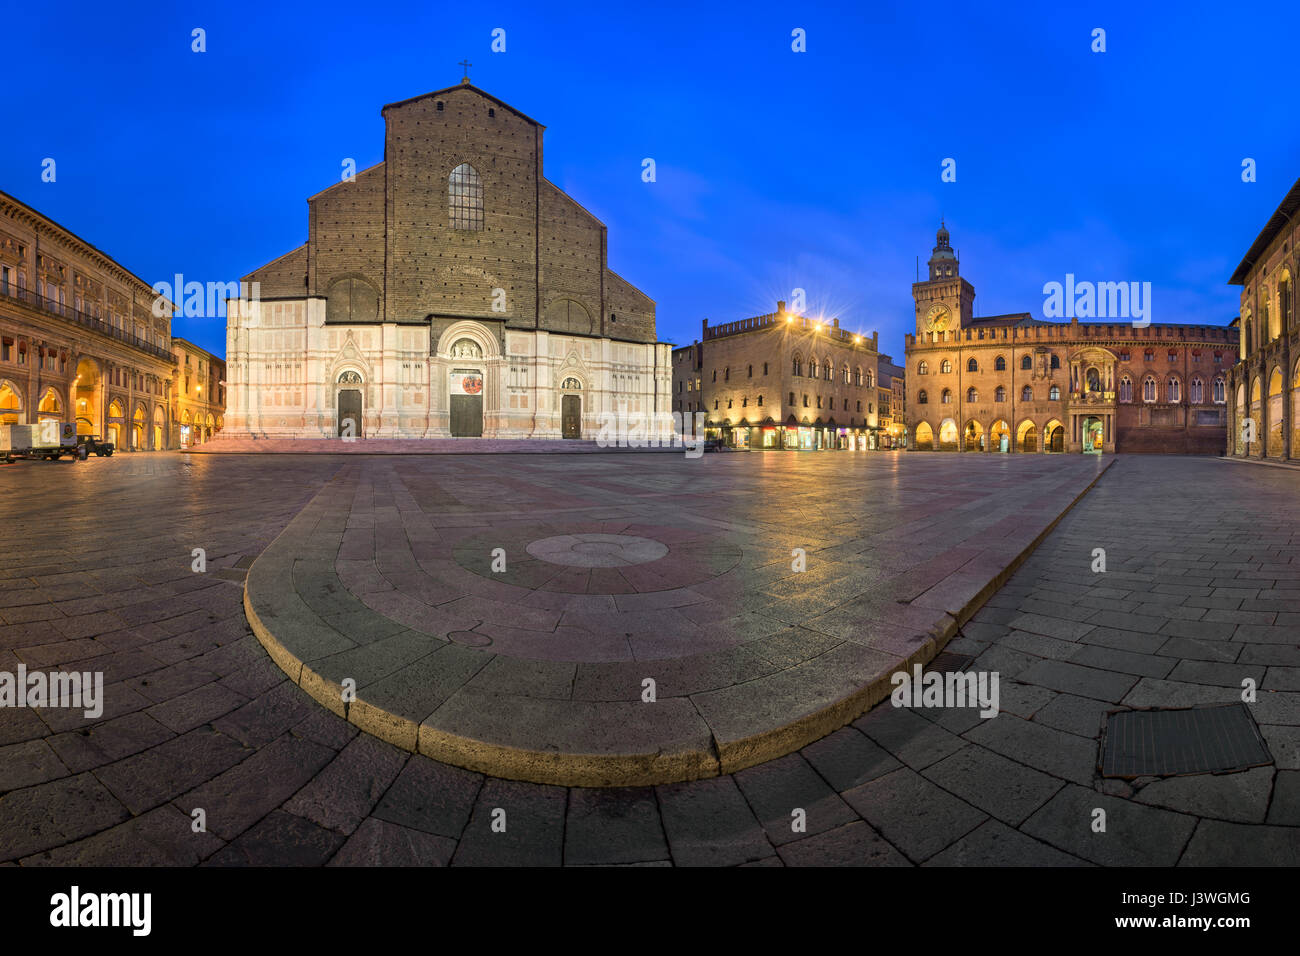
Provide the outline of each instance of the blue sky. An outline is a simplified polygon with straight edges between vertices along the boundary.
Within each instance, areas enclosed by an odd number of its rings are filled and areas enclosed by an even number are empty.
[[[1226,323],[1237,314],[1238,290],[1225,281],[1300,172],[1300,132],[1289,98],[1298,12],[1292,4],[1093,4],[1068,10],[1044,4],[729,4],[365,4],[113,4],[12,5],[7,17],[6,74],[13,94],[0,157],[0,187],[76,232],[152,284],[179,272],[201,282],[234,280],[305,240],[308,196],[337,181],[344,156],[363,168],[383,159],[382,105],[455,83],[468,56],[473,82],[546,125],[546,175],[609,225],[609,265],[656,300],[660,339],[682,344],[699,336],[701,317],[716,324],[770,311],[797,286],[807,291],[809,310],[881,336],[881,349],[899,358],[913,322],[910,286],[945,216],[981,315],[1042,310],[1043,284],[1073,273],[1079,280],[1152,282],[1153,322]],[[224,354],[224,319],[177,319],[173,332]],[[193,28],[206,30],[207,53],[190,52]],[[57,182],[40,181],[45,156],[57,160]],[[940,182],[941,162],[956,159],[957,182]],[[1091,52],[1092,29],[1106,29],[1106,53]],[[494,28],[506,30],[506,53],[490,52]],[[1257,182],[1241,182],[1244,158],[1257,161]],[[641,181],[645,157],[657,161],[657,182]],[[795,28],[806,31],[807,53],[790,49]]]

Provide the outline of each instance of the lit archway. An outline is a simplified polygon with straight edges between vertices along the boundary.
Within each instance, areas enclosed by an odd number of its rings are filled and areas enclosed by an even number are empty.
[[[53,421],[63,421],[64,410],[61,398],[52,387],[45,390],[38,405],[38,421],[55,420]]]
[[[154,450],[163,450],[166,446],[164,439],[165,413],[161,406],[156,406],[153,418],[153,434],[154,442],[153,446]]]
[[[1280,367],[1274,366],[1270,374],[1268,389],[1268,421],[1267,454],[1271,457],[1281,457],[1283,453],[1283,376]]]
[[[1030,420],[1024,420],[1017,430],[1017,445],[1021,453],[1031,453],[1037,451],[1037,426]]]
[[[954,420],[950,418],[945,420],[940,424],[939,435],[939,450],[944,451],[958,451],[958,430]]]
[[[98,365],[91,358],[83,357],[78,361],[76,378],[73,387],[73,396],[78,435],[100,434],[100,388],[101,380]]]
[[[1008,452],[1010,448],[1010,430],[1007,422],[1003,420],[998,420],[990,427],[990,448],[996,452]]]
[[[968,422],[964,434],[964,449],[967,451],[983,451],[984,447],[982,426],[977,422],[972,420]]]
[[[914,438],[914,449],[920,450],[932,451],[934,447],[933,438],[933,431],[930,425],[925,422],[921,422],[916,426]]]
[[[136,407],[132,420],[132,451],[138,451],[145,450],[145,436],[146,414],[142,404]]]
[[[1044,451],[1058,453],[1064,451],[1064,427],[1060,421],[1053,419],[1048,422],[1043,431]]]
[[[3,380],[0,384],[0,424],[19,424],[22,413],[21,401],[17,388],[11,383]]]

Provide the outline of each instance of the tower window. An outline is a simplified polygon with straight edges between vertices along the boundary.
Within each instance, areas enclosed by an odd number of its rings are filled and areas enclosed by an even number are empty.
[[[490,118],[494,118],[495,116],[495,109],[493,108],[489,108],[488,113],[488,114]]]
[[[436,101],[436,111],[444,111],[444,101]]]

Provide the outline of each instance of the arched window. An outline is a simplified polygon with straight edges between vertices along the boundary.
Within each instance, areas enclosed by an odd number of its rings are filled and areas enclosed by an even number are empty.
[[[869,370],[866,374],[866,378],[865,385],[870,388],[873,385],[874,379],[872,374]]]
[[[1021,399],[1022,402],[1028,402],[1033,400],[1032,388],[1027,385],[1022,388]]]
[[[1150,363],[1154,361],[1154,354],[1153,350],[1149,350],[1144,351],[1143,359],[1145,363]]]
[[[1049,401],[1060,401],[1060,386],[1052,385],[1049,391]]]
[[[1213,402],[1217,404],[1222,404],[1226,403],[1226,387],[1225,380],[1221,377],[1216,377],[1213,382]]]
[[[1119,401],[1127,403],[1132,401],[1132,384],[1131,379],[1127,376],[1123,376],[1119,383],[1118,395]]]
[[[829,359],[824,363],[823,370],[824,368],[824,380],[828,381],[832,381],[834,376],[833,361]]]
[[[792,362],[792,372],[793,376],[800,377],[802,376],[802,364],[799,355],[794,355]]]
[[[1151,376],[1147,376],[1143,382],[1143,402],[1155,402],[1157,399],[1157,388],[1155,379]]]
[[[1000,355],[995,358],[994,366],[996,371],[1002,371],[1006,369],[1006,362],[1003,356]]]
[[[928,374],[928,363],[925,361],[919,361],[917,368],[917,375],[924,375]]]
[[[752,378],[753,374],[753,366],[749,364],[748,369],[748,377]]]
[[[863,384],[862,373],[862,369],[859,367],[855,368],[854,380],[854,384],[860,386]]]
[[[926,390],[923,389],[918,392],[917,403],[920,404],[928,404],[928,398]]]
[[[978,395],[977,391],[973,386],[967,390],[966,401],[969,403],[974,403],[978,401]]]
[[[819,369],[818,361],[814,358],[809,359],[809,377],[816,378],[818,377]]]
[[[1204,400],[1204,396],[1203,381],[1198,377],[1191,380],[1189,388],[1189,399],[1192,404],[1202,404]]]
[[[1058,355],[1052,353],[1050,360],[1050,368],[1054,370],[1060,369],[1060,359]]]
[[[454,168],[449,178],[449,216],[451,228],[458,230],[468,230],[475,231],[484,229],[483,191],[480,178],[476,170],[468,164],[463,163]]]
[[[948,374],[952,372],[952,362],[946,359],[941,362],[941,373]]]
[[[729,381],[729,367],[724,367],[724,381]]]
[[[1167,384],[1168,401],[1175,404],[1181,400],[1181,391],[1180,380],[1176,377],[1171,377]]]
[[[968,360],[967,365],[967,372],[978,372],[978,361],[973,357]]]
[[[847,385],[851,383],[850,370],[848,366],[844,365],[842,369],[842,373],[843,383]]]
[[[944,389],[941,394],[941,404],[950,404],[952,399],[951,390],[949,389]]]
[[[1024,355],[1021,360],[1021,370],[1032,370],[1032,357],[1029,355]]]
[[[995,402],[1001,403],[1006,401],[1006,389],[1002,386],[998,386],[995,390]]]

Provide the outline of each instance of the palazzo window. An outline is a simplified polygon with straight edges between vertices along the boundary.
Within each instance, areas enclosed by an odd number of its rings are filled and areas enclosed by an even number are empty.
[[[942,374],[948,374],[952,372],[952,363],[946,359],[942,361],[940,369]]]
[[[1190,382],[1189,395],[1191,404],[1202,404],[1204,399],[1203,381],[1199,378],[1195,378]]]
[[[1060,390],[1059,386],[1052,385],[1049,391],[1049,401],[1060,401]]]
[[[1149,375],[1143,382],[1143,402],[1155,402],[1157,399],[1157,388],[1155,379]]]
[[[1022,402],[1028,402],[1033,400],[1032,389],[1030,386],[1024,386],[1022,390],[1021,399]]]
[[[997,356],[995,359],[995,371],[1004,371],[1006,367],[1006,362],[1004,356]]]
[[[1222,404],[1226,403],[1226,387],[1225,380],[1220,377],[1216,377],[1213,383],[1213,402],[1217,404]]]
[[[452,171],[449,180],[449,212],[450,224],[453,229],[475,231],[482,230],[484,226],[483,192],[480,177],[476,170],[469,164],[461,164]]]
[[[1032,370],[1032,356],[1026,355],[1021,358],[1021,370]]]
[[[1179,379],[1175,377],[1170,379],[1167,387],[1168,401],[1172,403],[1180,402],[1181,387]]]
[[[1127,403],[1132,401],[1132,383],[1130,378],[1126,376],[1120,379],[1118,393],[1119,401]]]

